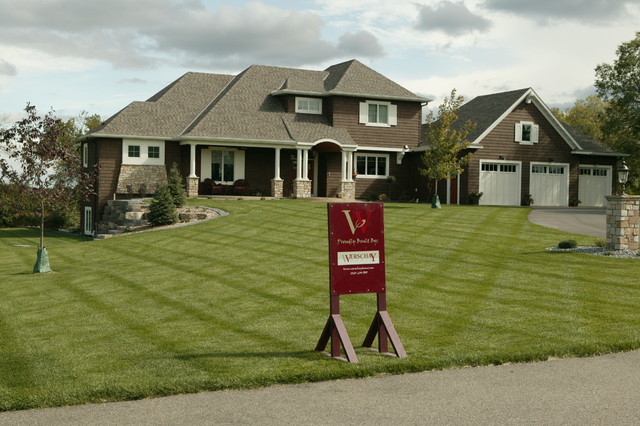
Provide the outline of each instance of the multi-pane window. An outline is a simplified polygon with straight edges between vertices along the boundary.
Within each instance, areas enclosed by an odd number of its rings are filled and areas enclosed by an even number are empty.
[[[211,176],[214,181],[233,182],[234,180],[234,151],[226,150],[214,150],[211,152],[212,164],[212,171]]]
[[[158,146],[149,146],[148,149],[148,158],[160,158],[160,147]]]
[[[322,100],[317,98],[306,98],[296,97],[296,107],[295,111],[298,113],[321,114],[322,110]]]
[[[513,164],[507,164],[487,163],[482,163],[481,170],[484,171],[494,172],[511,173],[517,173],[517,165]]]
[[[388,105],[384,104],[380,104],[368,103],[368,123],[374,123],[387,124],[389,123],[388,112]]]
[[[384,154],[370,154],[366,155],[356,155],[356,171],[358,176],[371,177],[386,177],[388,174],[388,155]]]
[[[515,141],[525,145],[531,145],[538,142],[539,136],[539,126],[531,122],[519,121],[521,122],[515,123]]]
[[[128,157],[133,157],[137,158],[140,157],[140,146],[138,145],[129,145],[128,148]]]

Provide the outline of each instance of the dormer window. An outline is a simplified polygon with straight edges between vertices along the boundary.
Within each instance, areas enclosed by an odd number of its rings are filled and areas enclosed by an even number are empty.
[[[296,113],[313,114],[322,114],[322,99],[316,98],[310,98],[296,97],[296,101],[295,110]]]
[[[519,123],[515,123],[515,141],[523,145],[531,145],[538,142],[539,126],[531,122],[520,121]]]

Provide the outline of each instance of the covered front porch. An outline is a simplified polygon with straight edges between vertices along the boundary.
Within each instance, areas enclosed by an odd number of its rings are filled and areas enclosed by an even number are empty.
[[[186,179],[189,197],[212,195],[229,196],[261,196],[279,198],[291,197],[295,198],[332,197],[353,199],[355,195],[354,166],[354,156],[357,146],[342,144],[333,140],[320,140],[312,143],[275,144],[267,148],[262,144],[244,144],[228,142],[215,142],[191,141],[181,143],[183,175],[187,175]]]

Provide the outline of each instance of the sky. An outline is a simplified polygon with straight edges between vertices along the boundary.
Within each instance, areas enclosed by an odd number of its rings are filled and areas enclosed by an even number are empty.
[[[61,117],[74,117],[84,111],[107,118],[134,101],[144,101],[188,71],[235,74],[254,64],[319,70],[355,58],[416,94],[434,99],[430,106],[437,106],[454,88],[468,100],[483,94],[532,87],[549,106],[571,107],[576,100],[594,93],[595,66],[615,61],[617,47],[640,31],[640,0],[357,0],[273,0],[249,1],[181,0],[0,0],[0,124],[16,122],[28,102],[44,113],[53,109]]]

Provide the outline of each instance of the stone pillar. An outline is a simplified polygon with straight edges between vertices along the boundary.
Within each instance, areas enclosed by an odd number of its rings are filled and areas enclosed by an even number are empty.
[[[622,195],[616,195],[614,196],[607,196],[606,225],[606,248],[612,250],[637,250],[640,246],[640,196]]]
[[[283,196],[283,180],[279,178],[275,178],[271,180],[271,196],[277,198],[282,198]]]
[[[296,179],[293,183],[293,198],[311,198],[311,186],[312,182],[309,180],[300,179]]]
[[[337,198],[354,199],[355,197],[355,188],[356,182],[352,180],[343,180],[341,181],[339,190],[337,194]]]
[[[192,177],[190,176],[186,178],[187,180],[187,196],[190,198],[197,198],[198,196],[199,182],[199,178],[197,177]]]

